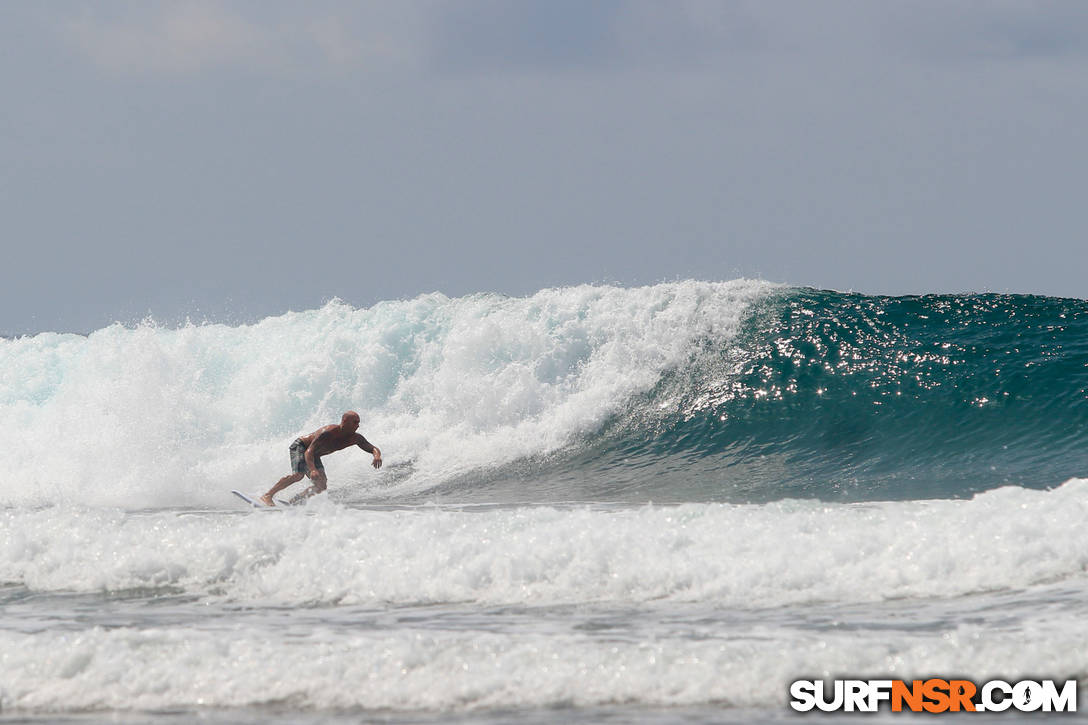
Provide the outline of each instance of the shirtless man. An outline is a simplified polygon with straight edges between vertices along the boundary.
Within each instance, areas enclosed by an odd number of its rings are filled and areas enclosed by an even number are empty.
[[[355,411],[344,412],[340,425],[327,425],[308,435],[296,439],[290,448],[291,459],[293,472],[280,479],[260,500],[268,506],[275,506],[273,495],[307,476],[312,481],[312,485],[291,500],[291,504],[326,490],[327,478],[319,456],[341,450],[350,446],[357,445],[363,450],[373,455],[372,465],[376,470],[382,467],[381,451],[356,432],[360,424],[360,417]]]

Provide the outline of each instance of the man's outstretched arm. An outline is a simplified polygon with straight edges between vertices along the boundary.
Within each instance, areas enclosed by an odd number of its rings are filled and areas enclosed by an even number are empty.
[[[382,465],[382,457],[380,449],[369,442],[360,434],[356,434],[356,444],[363,450],[373,455],[373,459],[372,464],[375,469],[380,469]]]

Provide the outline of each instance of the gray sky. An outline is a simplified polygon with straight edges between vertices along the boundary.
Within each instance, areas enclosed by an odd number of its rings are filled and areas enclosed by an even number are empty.
[[[728,279],[744,275],[795,284],[883,293],[990,290],[1088,297],[1085,193],[1088,173],[1088,3],[1039,1],[785,2],[432,0],[425,2],[125,2],[5,3],[0,14],[0,208],[4,253],[0,271],[0,333],[88,329],[141,318],[246,321],[291,309],[311,308],[336,295],[358,306],[438,290],[454,296],[482,290],[525,295],[543,287],[590,282],[641,284],[677,278]]]

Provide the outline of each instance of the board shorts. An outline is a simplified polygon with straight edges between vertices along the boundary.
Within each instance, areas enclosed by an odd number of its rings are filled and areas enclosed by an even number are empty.
[[[308,476],[309,470],[305,458],[305,453],[307,449],[307,445],[300,439],[296,439],[290,446],[290,453],[292,468],[292,472]],[[315,456],[314,459],[315,468],[324,473],[324,468],[320,458]]]

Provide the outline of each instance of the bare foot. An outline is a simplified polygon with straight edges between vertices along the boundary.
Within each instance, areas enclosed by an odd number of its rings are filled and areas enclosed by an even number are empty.
[[[267,506],[275,506],[275,504],[271,494],[267,493],[259,497],[259,500]]]

